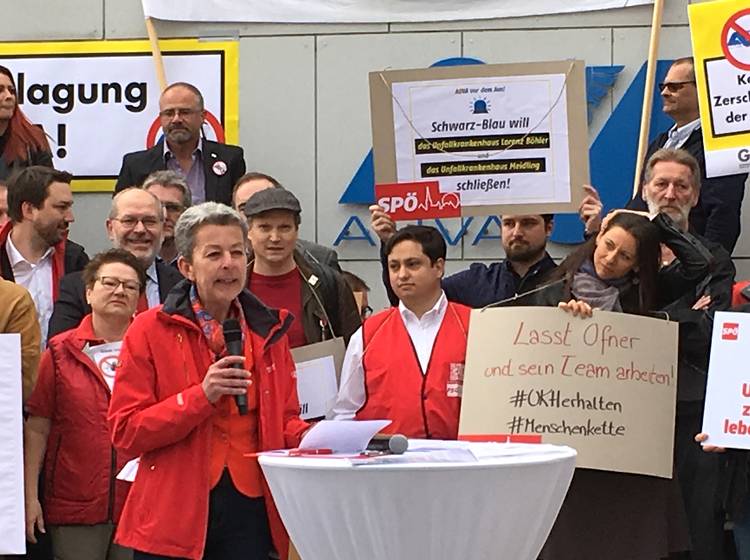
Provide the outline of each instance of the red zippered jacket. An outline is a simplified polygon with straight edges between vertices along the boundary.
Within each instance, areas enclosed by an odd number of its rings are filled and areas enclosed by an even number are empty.
[[[173,288],[163,306],[150,309],[135,318],[124,339],[109,416],[113,441],[117,449],[140,456],[140,466],[118,526],[115,540],[118,544],[148,553],[201,560],[205,548],[210,487],[209,465],[213,415],[219,410],[207,400],[201,384],[207,370],[215,359],[195,319],[190,302],[190,282],[184,281]],[[254,359],[253,370],[259,398],[259,451],[296,447],[308,425],[300,419],[294,367],[285,333],[292,319],[286,310],[270,310],[245,289],[239,299],[250,333]],[[264,481],[264,494],[273,541],[282,559],[288,555],[288,538]]]
[[[83,351],[87,342],[95,344],[100,343],[93,331],[90,313],[76,329],[69,330],[52,338],[41,359],[37,384],[26,405],[28,414],[51,419],[45,464],[45,487],[43,508],[45,521],[53,525],[116,523],[131,483],[116,480],[116,475],[132,456],[116,453],[111,444],[107,415],[110,398],[110,390],[100,370]]]

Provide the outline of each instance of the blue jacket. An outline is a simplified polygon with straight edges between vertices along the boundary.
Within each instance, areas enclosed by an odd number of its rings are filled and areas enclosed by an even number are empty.
[[[520,293],[526,292],[537,287],[540,278],[548,271],[556,267],[556,263],[546,252],[544,257],[530,268],[522,278],[517,274],[507,260],[486,265],[481,263],[474,263],[468,269],[442,279],[442,287],[448,300],[474,308],[480,308],[493,303],[510,298]],[[391,305],[398,305],[398,299],[390,285],[386,258],[381,247],[381,262],[383,269],[383,281]]]

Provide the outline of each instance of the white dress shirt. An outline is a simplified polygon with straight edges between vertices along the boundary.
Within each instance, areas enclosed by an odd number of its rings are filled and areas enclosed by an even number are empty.
[[[156,262],[154,261],[146,270],[146,290],[145,290],[148,307],[151,308],[160,305],[161,301],[160,300],[158,277],[156,270]]]
[[[363,359],[364,344],[361,326],[350,339],[343,363],[339,392],[335,404],[327,416],[336,420],[352,420],[365,402],[366,398]],[[399,302],[398,310],[414,347],[423,375],[426,373],[436,337],[446,313],[448,303],[444,291],[435,305],[420,318]]]
[[[53,298],[53,268],[52,264],[55,251],[54,247],[50,247],[37,263],[31,263],[21,254],[12,242],[12,235],[7,236],[6,249],[14,277],[15,282],[28,290],[35,304],[41,332],[41,348],[45,349],[48,332],[48,325],[52,312],[54,303]]]
[[[674,126],[669,130],[667,139],[663,147],[668,148],[678,149],[682,147],[693,132],[701,126],[700,117],[680,127]]]

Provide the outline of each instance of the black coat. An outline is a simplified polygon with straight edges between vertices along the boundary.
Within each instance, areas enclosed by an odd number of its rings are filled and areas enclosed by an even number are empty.
[[[202,140],[202,156],[204,167],[206,201],[214,201],[226,204],[231,206],[233,188],[239,178],[244,175],[246,170],[243,152],[241,147]],[[166,169],[166,162],[164,156],[164,141],[163,139],[150,149],[131,153],[125,155],[115,188],[115,193],[131,186],[140,186],[152,172]],[[214,166],[218,161],[226,164],[227,171],[219,176],[214,170]]]
[[[68,274],[72,272],[81,271],[90,260],[82,246],[70,240],[66,240],[64,247],[64,274]],[[2,244],[0,247],[0,275],[5,279],[9,281],[15,282],[15,279],[8,255],[6,245]]]
[[[698,203],[692,210],[689,217],[690,230],[711,241],[719,243],[731,254],[739,237],[741,226],[740,215],[747,173],[710,178],[706,178],[706,168],[701,129],[697,128],[688,138],[682,148],[697,159],[701,172],[701,191]],[[643,165],[659,148],[663,147],[668,137],[668,132],[663,132],[649,145]],[[648,210],[640,194],[626,205],[627,209]]]
[[[91,312],[91,306],[86,302],[85,287],[81,272],[74,272],[63,277],[60,283],[59,295],[54,305],[53,313],[50,319],[48,338],[52,338],[55,334],[77,327],[85,316]],[[160,302],[164,302],[171,288],[183,279],[182,275],[174,268],[157,260],[156,269],[159,286],[159,292]]]

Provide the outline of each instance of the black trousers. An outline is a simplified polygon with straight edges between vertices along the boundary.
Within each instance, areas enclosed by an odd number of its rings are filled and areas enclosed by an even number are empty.
[[[219,482],[212,490],[209,499],[209,515],[206,545],[203,560],[268,560],[272,545],[267,515],[263,498],[250,498],[243,495],[235,487],[226,468]],[[141,552],[136,550],[134,554],[134,560],[152,560],[174,558]],[[175,518],[179,523],[179,514]]]

